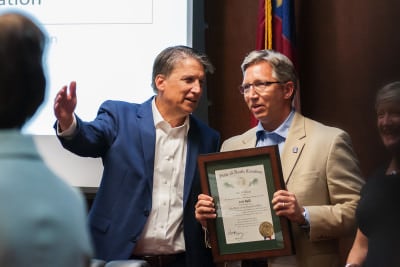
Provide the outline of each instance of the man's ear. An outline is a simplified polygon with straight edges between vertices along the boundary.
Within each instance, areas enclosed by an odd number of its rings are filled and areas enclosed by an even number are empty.
[[[285,99],[292,99],[295,92],[295,86],[293,82],[291,81],[289,81],[284,84],[284,95]]]
[[[164,91],[166,79],[164,75],[160,74],[158,74],[155,78],[155,85],[159,92]]]

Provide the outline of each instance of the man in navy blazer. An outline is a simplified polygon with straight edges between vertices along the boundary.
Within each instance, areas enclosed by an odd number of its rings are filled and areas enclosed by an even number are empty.
[[[55,127],[62,145],[70,151],[78,155],[88,157],[101,157],[104,165],[103,177],[89,215],[90,228],[96,251],[96,257],[107,261],[134,258],[146,259],[152,266],[213,266],[210,250],[205,247],[201,225],[195,220],[194,207],[201,189],[197,161],[197,155],[219,151],[220,134],[191,115],[200,100],[207,70],[212,72],[212,66],[206,57],[185,46],[177,46],[165,49],[157,57],[154,63],[152,85],[156,95],[142,104],[129,103],[120,101],[107,101],[102,104],[95,119],[91,122],[83,122],[74,112],[76,105],[76,82],[71,82],[69,88],[65,86],[61,89],[55,99],[54,110],[57,120]]]

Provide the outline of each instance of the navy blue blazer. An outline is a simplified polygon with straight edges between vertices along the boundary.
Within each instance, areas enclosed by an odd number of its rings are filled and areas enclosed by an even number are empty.
[[[151,105],[152,98],[142,104],[136,104],[118,101],[107,101],[102,104],[94,121],[85,123],[77,116],[77,131],[71,140],[59,137],[62,145],[71,152],[84,157],[101,157],[104,168],[101,183],[89,214],[89,224],[95,247],[96,257],[107,261],[129,258],[142,232],[151,210],[155,145],[156,137]],[[183,220],[187,262],[187,266],[213,266],[210,249],[205,248],[201,226],[195,219],[194,208],[198,195],[201,191],[197,160],[197,155],[215,152],[219,150],[220,134],[194,117],[190,115],[190,128],[188,134],[188,143],[184,187],[184,216]]]

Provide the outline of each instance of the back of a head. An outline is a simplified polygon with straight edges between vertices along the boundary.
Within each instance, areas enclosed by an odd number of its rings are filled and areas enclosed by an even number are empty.
[[[43,56],[46,38],[44,33],[34,21],[27,16],[19,13],[2,13],[0,16],[0,129],[15,128],[21,128],[27,120],[31,118],[42,103],[45,96],[46,82],[43,67]]]

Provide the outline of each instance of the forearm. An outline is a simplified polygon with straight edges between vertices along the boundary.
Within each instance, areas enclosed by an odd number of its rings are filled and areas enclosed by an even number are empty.
[[[352,247],[347,258],[347,263],[349,264],[354,264],[352,265],[348,265],[354,267],[360,266],[364,263],[368,250],[368,238],[359,230],[358,230]]]

